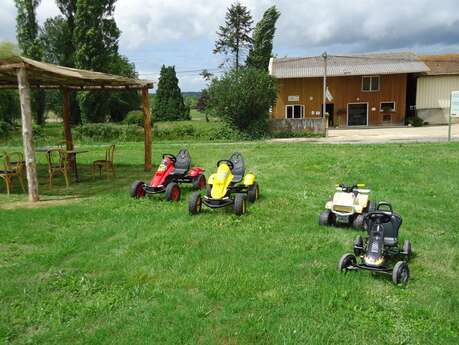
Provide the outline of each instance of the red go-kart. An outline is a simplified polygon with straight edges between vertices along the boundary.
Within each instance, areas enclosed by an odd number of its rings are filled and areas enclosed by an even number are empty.
[[[148,185],[142,181],[135,181],[131,186],[130,195],[135,198],[142,198],[149,194],[154,194],[165,193],[165,200],[179,201],[181,194],[181,190],[179,184],[184,183],[191,183],[194,189],[203,189],[206,185],[206,179],[204,173],[205,169],[198,167],[194,167],[190,168],[191,164],[191,157],[187,149],[181,149],[177,155],[168,154],[164,154],[161,163]]]

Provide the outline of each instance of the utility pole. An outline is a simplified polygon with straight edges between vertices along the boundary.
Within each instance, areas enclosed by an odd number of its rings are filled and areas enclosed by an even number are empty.
[[[323,84],[323,102],[322,117],[324,118],[325,124],[324,122],[325,128],[324,127],[325,135],[326,136],[328,135],[327,131],[328,127],[328,119],[326,115],[326,111],[327,85],[327,64],[328,56],[326,50],[322,55],[322,56],[324,60],[324,65]]]

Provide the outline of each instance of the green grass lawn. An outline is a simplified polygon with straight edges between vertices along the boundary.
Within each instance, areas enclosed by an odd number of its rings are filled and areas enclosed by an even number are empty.
[[[44,166],[40,164],[40,188],[45,204],[39,208],[23,208],[25,198],[18,190],[9,198],[5,196],[3,184],[0,193],[0,343],[27,344],[411,344],[459,344],[458,214],[459,184],[459,144],[351,145],[278,144],[259,142],[213,144],[197,143],[187,145],[196,163],[214,172],[216,160],[227,158],[234,149],[244,153],[248,168],[258,175],[262,196],[258,203],[249,206],[248,214],[238,218],[229,210],[208,210],[195,217],[188,216],[186,200],[190,190],[185,188],[180,203],[168,203],[158,197],[142,200],[131,200],[127,192],[131,180],[150,178],[142,169],[142,144],[119,144],[117,149],[118,177],[113,180],[90,178],[89,162],[102,156],[103,146],[84,146],[92,152],[80,156],[80,171],[84,181],[65,190],[62,177],[58,177],[53,191],[47,190]],[[373,199],[390,201],[403,217],[400,240],[411,239],[415,255],[410,263],[411,279],[406,288],[394,286],[389,279],[364,272],[341,274],[336,269],[340,255],[351,250],[357,230],[318,227],[318,217],[336,182],[365,182],[373,191]],[[176,152],[181,146],[168,142],[153,144],[155,163],[163,152]]]

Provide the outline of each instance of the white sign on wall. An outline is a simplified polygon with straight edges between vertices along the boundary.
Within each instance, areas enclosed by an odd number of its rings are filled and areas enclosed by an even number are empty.
[[[450,113],[452,117],[459,117],[459,91],[453,91],[451,94],[451,102]]]
[[[288,101],[291,102],[298,102],[300,98],[300,96],[296,95],[292,95],[290,96],[289,94],[288,99]]]

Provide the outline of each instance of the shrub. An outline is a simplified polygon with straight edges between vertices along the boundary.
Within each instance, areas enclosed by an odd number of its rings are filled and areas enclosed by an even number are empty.
[[[408,123],[415,127],[418,127],[423,126],[424,122],[422,119],[417,116],[413,117],[408,120]]]
[[[132,125],[136,125],[142,127],[144,126],[144,115],[142,111],[137,110],[135,111],[130,111],[127,115],[125,119],[123,121],[124,124]]]
[[[138,126],[128,125],[119,125],[108,123],[99,123],[97,124],[86,124],[75,128],[75,138],[82,140],[101,141],[103,142],[115,140],[120,141],[143,141],[143,132]]]
[[[14,128],[13,127],[13,126],[6,122],[0,120],[0,139],[6,138],[9,136],[10,132],[12,132]]]
[[[32,127],[33,136],[36,138],[42,138],[44,135],[44,131],[42,126],[35,124],[33,124]]]
[[[274,104],[276,97],[277,90],[274,78],[266,71],[253,68],[245,68],[237,71],[233,70],[222,77],[213,79],[209,89],[209,107],[214,114],[221,117],[232,127],[252,138],[258,138],[264,136],[267,131],[268,110]]]

